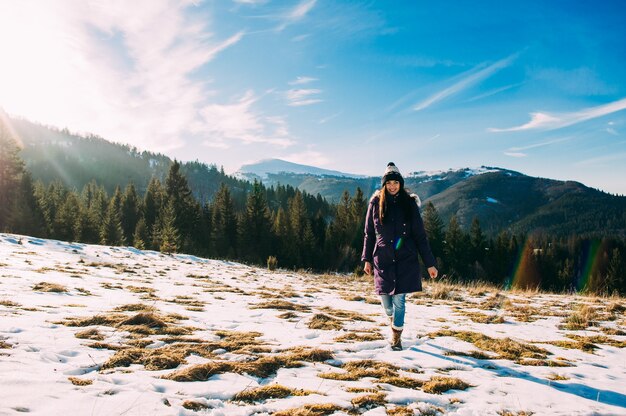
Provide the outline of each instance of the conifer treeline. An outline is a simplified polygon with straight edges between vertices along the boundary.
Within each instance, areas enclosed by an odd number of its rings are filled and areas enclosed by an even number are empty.
[[[280,267],[313,269],[319,271],[361,271],[360,257],[367,200],[359,188],[352,196],[346,191],[337,205],[331,205],[319,196],[315,197],[289,186],[266,187],[255,181],[246,192],[237,191],[235,198],[229,187],[222,183],[212,201],[199,202],[194,196],[178,162],[172,165],[164,183],[153,177],[144,195],[139,195],[132,182],[108,195],[103,186],[91,181],[80,192],[64,187],[60,182],[34,184],[19,155],[19,149],[0,130],[0,231],[89,243],[133,246],[140,249],[151,249],[264,264],[270,256],[276,256]],[[626,292],[626,245],[624,240],[608,238],[597,240],[576,237],[557,239],[539,235],[529,237],[502,232],[495,238],[486,238],[477,219],[468,232],[461,229],[455,217],[445,226],[433,205],[428,202],[422,213],[433,251],[439,261],[440,271],[456,281],[485,281],[507,287],[536,288],[557,291],[584,291],[598,293]]]

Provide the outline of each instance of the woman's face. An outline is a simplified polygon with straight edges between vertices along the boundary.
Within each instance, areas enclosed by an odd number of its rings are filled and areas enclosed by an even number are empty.
[[[395,180],[390,180],[385,183],[386,192],[387,191],[390,195],[394,196],[399,192],[400,188],[400,182]]]

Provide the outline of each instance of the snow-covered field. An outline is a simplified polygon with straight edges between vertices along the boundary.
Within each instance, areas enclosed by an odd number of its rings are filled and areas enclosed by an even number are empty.
[[[438,284],[409,297],[402,352],[391,351],[386,340],[389,331],[368,279],[337,275],[315,275],[262,269],[229,262],[125,248],[77,244],[0,233],[0,415],[26,414],[45,415],[261,415],[384,414],[515,415],[626,415],[626,324],[624,299],[599,299],[570,296],[500,292],[487,288],[465,289]]]

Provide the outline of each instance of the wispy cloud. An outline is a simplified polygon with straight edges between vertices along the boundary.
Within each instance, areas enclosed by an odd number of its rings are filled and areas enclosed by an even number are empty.
[[[513,152],[526,150],[541,147],[548,146],[557,143],[568,141],[572,139],[574,137],[562,137],[564,138],[560,138],[533,144],[520,147],[512,147],[507,150]]]
[[[286,97],[288,101],[288,106],[303,106],[318,103],[323,101],[318,98],[314,98],[323,91],[319,89],[291,89],[286,92]]]
[[[478,101],[478,100],[490,97],[519,86],[524,84],[522,83],[515,83],[517,84],[513,84],[501,87],[496,89],[490,90],[484,93],[478,95],[467,100],[465,101],[467,102],[471,102]]]
[[[413,108],[416,112],[427,108],[434,104],[458,93],[482,81],[502,69],[511,65],[513,61],[517,58],[518,54],[515,54],[510,56],[485,67],[481,69],[484,65],[481,65],[461,75],[459,80],[452,85],[432,95],[426,99],[416,104]]]
[[[502,153],[507,156],[514,157],[518,158],[527,157],[527,154],[520,152],[512,152],[506,151]]]
[[[241,142],[248,144],[253,143],[265,143],[283,147],[293,146],[294,141],[290,139],[286,121],[280,117],[266,117],[255,112],[252,107],[258,99],[252,91],[248,91],[240,98],[233,103],[227,104],[211,104],[204,107],[200,112],[204,122],[193,132],[197,134],[205,134],[214,138],[210,143],[215,147],[217,143],[228,146],[228,143]]]
[[[530,114],[531,119],[528,123],[518,126],[507,128],[489,128],[488,131],[493,132],[507,132],[537,130],[553,130],[569,126],[600,117],[619,111],[626,109],[626,98],[598,106],[587,108],[579,111],[566,113],[559,113],[535,112]]]
[[[586,159],[575,163],[575,165],[581,166],[592,165],[603,165],[608,162],[612,162],[618,160],[626,159],[626,151],[621,153],[613,154],[605,156],[598,157]]]
[[[317,0],[305,0],[301,2],[287,13],[281,17],[282,21],[278,27],[276,27],[276,31],[282,31],[288,26],[301,20],[311,11],[316,4]]]
[[[327,123],[332,120],[336,118],[340,115],[342,114],[341,110],[340,112],[338,112],[329,116],[323,118],[319,120],[318,124],[323,124]]]
[[[291,85],[301,85],[310,83],[319,79],[311,77],[303,76],[299,76],[294,80],[289,82],[288,84]]]

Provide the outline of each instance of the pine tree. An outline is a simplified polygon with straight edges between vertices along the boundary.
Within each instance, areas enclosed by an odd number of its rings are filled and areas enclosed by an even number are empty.
[[[442,220],[440,217],[438,212],[433,203],[429,201],[426,206],[423,212],[423,219],[425,230],[427,234],[431,249],[435,257],[439,259],[443,258],[444,254],[444,241],[445,237],[444,232],[444,225]],[[442,267],[441,263],[439,267]]]
[[[445,243],[444,251],[447,262],[449,264],[452,274],[456,275],[457,278],[462,279],[467,278],[467,252],[469,248],[469,244],[467,236],[463,233],[457,220],[456,216],[452,216],[448,225],[445,237]]]
[[[5,126],[4,121],[0,118],[0,232],[7,231],[12,231],[9,221],[16,203],[15,199],[19,192],[21,177],[24,171],[24,164],[18,154],[20,150],[15,139],[10,133],[8,126]]]
[[[357,187],[355,194],[352,198],[350,207],[352,227],[352,239],[351,244],[355,249],[360,250],[363,242],[365,218],[367,209],[367,202],[361,189]]]
[[[75,192],[69,191],[66,195],[65,199],[56,212],[54,221],[55,227],[55,238],[66,241],[76,241],[81,239],[81,224],[80,220],[81,210],[81,205],[78,197]]]
[[[147,248],[146,241],[150,241],[150,236],[144,218],[140,217],[137,223],[135,230],[133,234],[133,246],[138,249],[143,250]]]
[[[9,220],[13,232],[33,236],[46,237],[46,227],[45,218],[42,210],[35,195],[35,190],[30,172],[26,171],[22,175],[21,183],[19,189],[19,193],[15,199],[12,214]]]
[[[81,211],[80,215],[81,229],[81,241],[88,243],[99,243],[101,239],[100,233],[102,224],[106,215],[108,204],[108,197],[103,186],[98,186],[96,182],[92,180],[84,186],[81,195]]]
[[[199,203],[195,199],[185,177],[180,171],[180,162],[174,161],[169,170],[165,186],[165,193],[167,200],[173,204],[176,221],[175,226],[179,233],[180,241],[180,248],[184,251],[189,251],[194,250],[201,210]]]
[[[615,292],[624,294],[626,291],[626,267],[619,248],[617,247],[613,249],[607,271],[607,292],[611,293]]]
[[[289,239],[289,220],[285,210],[281,207],[279,207],[274,219],[272,230],[276,240],[273,245],[275,249],[278,260],[282,265],[291,265],[291,262],[289,246],[291,243]]]
[[[100,234],[101,238],[101,244],[108,245],[120,245],[124,244],[124,236],[121,221],[121,212],[120,214],[122,195],[118,185],[109,203],[106,214],[103,221]]]
[[[288,239],[289,243],[287,257],[291,261],[291,265],[295,267],[302,263],[302,258],[303,244],[302,237],[308,224],[307,211],[302,194],[298,189],[293,198],[289,199],[288,224]]]
[[[146,247],[150,247],[155,249],[159,249],[159,245],[152,241],[153,240],[153,236],[158,235],[158,225],[157,223],[160,211],[162,210],[164,198],[164,191],[160,181],[154,177],[150,181],[144,198],[143,209],[143,214],[148,232],[149,238],[145,243]]]
[[[253,184],[252,190],[248,196],[246,204],[246,208],[240,227],[240,239],[241,257],[257,263],[262,263],[266,261],[269,254],[271,254],[271,222],[270,214],[266,199],[264,190],[261,184],[255,180]]]
[[[179,247],[179,234],[176,225],[176,217],[174,203],[171,199],[163,210],[161,219],[159,240],[160,242],[160,251],[167,253],[176,253]]]
[[[236,243],[237,223],[233,207],[233,203],[229,189],[225,184],[221,184],[214,201],[212,208],[212,217],[211,222],[212,226],[211,243],[213,249],[212,252],[219,258],[224,258],[236,252]]]
[[[483,262],[485,253],[486,241],[481,229],[480,223],[477,217],[474,217],[471,225],[470,232],[471,254],[471,260],[481,263]]]
[[[121,209],[121,222],[125,240],[129,245],[133,245],[133,237],[140,215],[141,208],[139,199],[134,185],[131,181],[127,186],[122,198]]]

